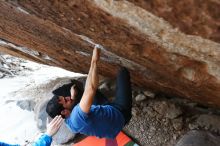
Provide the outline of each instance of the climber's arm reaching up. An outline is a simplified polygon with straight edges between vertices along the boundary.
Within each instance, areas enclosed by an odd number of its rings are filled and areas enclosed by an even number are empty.
[[[98,78],[97,67],[97,63],[99,59],[100,55],[100,50],[95,47],[93,51],[93,53],[90,67],[88,75],[86,81],[85,89],[81,100],[79,104],[79,105],[83,112],[88,113],[89,113],[91,105],[92,105],[94,96],[95,96],[96,91],[98,87],[99,80]]]

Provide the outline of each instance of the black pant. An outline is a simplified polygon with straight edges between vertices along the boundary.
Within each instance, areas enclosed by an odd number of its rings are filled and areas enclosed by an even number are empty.
[[[129,71],[125,68],[121,68],[119,72],[118,73],[117,77],[116,90],[116,97],[112,104],[111,105],[118,109],[123,114],[125,121],[125,125],[129,122],[131,118],[132,100],[132,95],[130,79],[130,75]]]

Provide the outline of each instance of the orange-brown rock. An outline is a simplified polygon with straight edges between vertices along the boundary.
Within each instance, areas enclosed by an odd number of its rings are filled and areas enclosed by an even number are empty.
[[[194,35],[203,36],[201,37],[206,38],[215,41],[219,43],[220,41],[220,1],[218,0],[164,0],[127,0],[149,11],[158,16],[163,18],[167,21],[174,27],[178,28],[179,29],[183,32],[187,34]]]
[[[65,1],[51,0],[38,1],[34,0],[25,0],[21,1],[0,1],[0,39],[0,50],[18,56],[46,64],[61,67],[68,70],[76,72],[87,73],[90,63],[90,56],[94,45],[98,44],[102,51],[99,67],[100,74],[105,76],[114,77],[119,67],[124,66],[130,70],[133,83],[144,88],[149,88],[157,92],[162,92],[172,96],[176,96],[185,97],[197,101],[201,103],[220,107],[220,43],[219,45],[220,10],[216,8],[219,4],[219,1],[209,0],[200,5],[199,1],[187,0],[189,6],[183,2],[167,1],[143,1],[89,0],[67,0]]]

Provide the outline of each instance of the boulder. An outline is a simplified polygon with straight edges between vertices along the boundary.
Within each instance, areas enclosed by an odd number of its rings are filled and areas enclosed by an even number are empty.
[[[174,119],[181,115],[182,113],[182,112],[181,108],[172,103],[166,102],[167,101],[163,101],[161,102],[157,102],[153,104],[153,109],[161,115],[169,119]]]
[[[46,112],[46,106],[49,100],[48,98],[46,99],[43,100],[43,98],[40,102],[39,101],[35,107],[34,111],[35,115],[35,119],[37,123],[37,126],[39,130],[44,131],[46,130],[47,122],[48,114]]]
[[[147,90],[143,92],[144,95],[148,97],[153,98],[155,97],[155,93],[154,93],[151,91]]]
[[[192,130],[194,131],[190,131],[185,134],[178,142],[175,146],[219,146],[220,141],[220,137],[218,136],[216,136],[208,132],[204,131],[198,131]]]
[[[35,107],[36,104],[35,101],[31,100],[18,100],[16,104],[18,106],[22,109],[24,110],[33,111]]]
[[[142,101],[146,99],[146,96],[143,94],[138,94],[135,98],[136,101],[138,102]]]
[[[214,132],[220,133],[220,116],[216,115],[213,115],[203,114],[199,116],[196,120],[196,124],[200,127],[202,127],[206,129],[209,129]]]
[[[98,67],[100,74],[106,77],[115,77],[120,66],[127,67],[131,74],[132,82],[140,87],[171,96],[185,97],[207,105],[220,107],[220,63],[219,24],[220,2],[212,0],[203,1],[193,0],[180,1],[160,0],[140,1],[129,0],[125,1],[103,0],[76,0],[58,1],[54,0],[48,1],[41,1],[32,0],[28,1],[0,1],[0,51],[37,62],[49,65],[56,66],[75,72],[88,73],[92,51],[95,44],[102,50],[100,62]]]

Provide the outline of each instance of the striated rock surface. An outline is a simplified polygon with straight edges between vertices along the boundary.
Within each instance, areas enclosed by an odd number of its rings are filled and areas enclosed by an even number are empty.
[[[180,1],[172,0],[128,0],[136,5],[140,6],[140,7],[149,11],[158,16],[163,18],[171,24],[172,26],[177,28],[183,32],[187,34],[194,35],[203,36],[201,37],[205,38],[218,42],[220,42],[220,28],[219,30],[220,22],[220,17],[219,13],[220,1],[218,0],[184,0]]]
[[[102,51],[99,67],[100,72],[103,76],[114,77],[119,67],[124,66],[128,68],[131,72],[132,82],[141,87],[150,89],[156,92],[162,92],[172,96],[176,96],[185,97],[206,104],[220,107],[220,46],[219,42],[220,12],[220,2],[216,0],[204,0],[170,1],[166,0],[146,1],[136,0],[121,1],[107,0],[75,0],[59,1],[53,0],[37,1],[33,0],[27,1],[9,1],[0,1],[0,51],[41,63],[60,67],[75,72],[87,73],[89,68],[92,49],[97,43]]]

